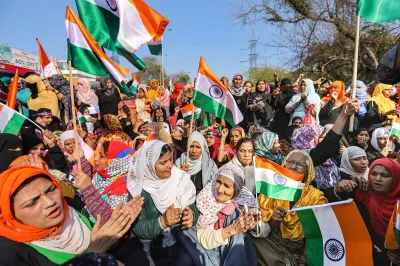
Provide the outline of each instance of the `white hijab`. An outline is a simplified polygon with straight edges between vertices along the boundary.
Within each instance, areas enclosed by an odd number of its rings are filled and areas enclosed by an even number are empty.
[[[380,151],[383,149],[379,148],[379,146],[377,140],[378,138],[385,137],[385,136],[389,137],[389,130],[383,127],[379,128],[377,128],[373,131],[371,139],[371,143],[374,148],[378,151]],[[392,150],[394,150],[394,145],[393,143]]]
[[[368,167],[364,173],[362,173],[356,172],[351,165],[350,160],[353,159],[361,157],[367,157],[366,152],[362,149],[356,146],[350,146],[343,151],[341,159],[340,171],[355,177],[362,177],[366,179],[367,181],[368,177],[369,168]]]
[[[205,140],[204,136],[199,132],[196,131],[191,134],[188,144],[188,146],[192,145],[193,142],[197,142],[199,143],[202,150],[201,156],[197,159],[194,160],[189,156],[188,162],[190,166],[189,169],[189,175],[191,175],[191,176],[196,174],[202,170],[202,159],[207,148],[208,151],[208,147]]]
[[[195,187],[188,174],[174,166],[172,168],[171,177],[166,179],[161,179],[156,176],[155,165],[160,156],[162,147],[167,144],[158,140],[145,142],[144,145],[133,155],[132,163],[129,170],[127,185],[129,191],[133,197],[139,194],[142,189],[149,193],[156,207],[161,212],[159,213],[164,214],[167,208],[173,203],[175,208],[184,208],[195,202],[196,192]]]

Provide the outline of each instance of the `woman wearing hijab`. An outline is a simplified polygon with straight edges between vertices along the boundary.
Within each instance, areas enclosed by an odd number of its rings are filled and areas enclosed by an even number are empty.
[[[216,129],[208,129],[206,133],[206,137],[205,137],[211,159],[215,161],[216,161],[217,157],[219,151],[218,150],[220,146],[220,144],[219,131]]]
[[[200,214],[196,227],[184,232],[178,234],[178,239],[183,243],[185,248],[191,256],[195,265],[257,265],[257,256],[250,235],[246,232],[256,226],[260,220],[255,213],[246,213],[242,210],[248,207],[256,207],[256,200],[252,193],[248,191],[244,185],[244,175],[242,170],[238,167],[232,164],[226,164],[220,168],[214,180],[205,186],[196,199],[196,204],[199,208]],[[203,253],[206,256],[198,256]],[[243,223],[238,222],[243,219]]]
[[[360,108],[357,112],[357,117],[361,120],[364,118],[367,112],[367,101],[368,101],[370,97],[367,91],[368,88],[367,87],[363,81],[359,80],[357,80],[356,87],[356,97],[358,101]],[[352,88],[352,84],[347,88],[346,93],[351,93]]]
[[[151,79],[149,83],[150,85],[150,87],[147,92],[148,99],[149,99],[153,102],[157,96],[158,94],[159,85],[159,81],[156,79]]]
[[[247,105],[246,107],[247,101],[247,96],[245,88],[243,88],[243,75],[238,73],[233,76],[231,87],[230,86],[229,90],[233,96],[234,100],[235,100],[237,105],[243,116],[244,117],[246,117],[246,111]],[[243,128],[247,127],[245,119],[237,125]]]
[[[211,159],[207,144],[205,139],[203,135],[199,132],[196,131],[191,134],[188,144],[189,148],[189,152],[188,165],[186,164],[187,154],[183,153],[179,159],[175,162],[175,166],[180,169],[189,173],[190,177],[196,188],[196,195],[200,192],[207,183],[213,179],[218,171],[218,168],[215,162]]]
[[[72,118],[71,110],[71,101],[70,86],[69,82],[63,75],[59,74],[56,74],[51,76],[50,80],[50,84],[55,90],[56,88],[56,94],[59,98],[60,102],[62,102],[64,106],[64,114],[65,112],[67,118]],[[61,93],[62,97],[60,99],[60,95]]]
[[[289,114],[291,114],[291,118],[296,117],[304,118],[307,112],[311,112],[312,119],[312,123],[319,125],[319,121],[320,103],[321,103],[320,98],[315,91],[313,81],[309,79],[303,79],[300,84],[301,93],[294,95],[286,106],[285,111]]]
[[[275,112],[274,118],[272,122],[271,127],[272,131],[278,134],[281,139],[286,137],[286,131],[290,121],[290,114],[286,113],[285,108],[293,96],[294,94],[292,87],[291,80],[287,78],[285,78],[281,81],[279,89],[274,90],[271,95],[271,105]]]
[[[368,177],[370,186],[368,191],[357,190],[355,196],[356,203],[362,217],[368,229],[374,247],[373,251],[374,265],[391,265],[384,244],[389,222],[397,202],[400,197],[400,165],[394,160],[385,158],[383,159],[378,159],[371,164]]]
[[[249,115],[253,117],[252,121],[257,125],[264,128],[267,128],[274,114],[270,102],[271,98],[269,93],[270,89],[268,85],[265,80],[259,80],[256,84],[256,91],[250,95],[248,102],[248,109]]]
[[[95,106],[95,107],[99,105],[99,101],[97,95],[91,89],[90,82],[85,78],[79,78],[77,84],[76,89],[76,93],[78,98],[81,103],[90,105],[91,106]]]
[[[306,256],[305,241],[302,227],[296,212],[287,213],[288,210],[292,209],[295,204],[297,207],[318,205],[327,203],[327,199],[324,197],[322,192],[312,186],[311,182],[314,180],[315,176],[313,161],[306,151],[294,150],[287,155],[282,163],[283,167],[296,173],[305,176],[302,181],[305,185],[300,198],[297,202],[288,201],[269,198],[259,193],[258,200],[262,217],[261,229],[258,236],[253,238],[253,242],[258,250],[258,258],[261,265],[288,265],[293,266],[302,265],[307,265]]]
[[[314,125],[306,125],[303,127],[295,130],[292,137],[292,144],[293,148],[299,150],[303,150],[309,153],[313,149],[323,140],[324,136],[324,129],[320,129]],[[332,187],[336,187],[340,179],[340,175],[338,167],[335,164],[333,160],[330,158],[323,163],[315,167],[315,177],[316,187],[321,190],[323,190]]]
[[[369,148],[370,139],[370,135],[367,129],[365,128],[358,128],[354,133],[355,138],[351,141],[350,145],[355,146],[362,148],[363,150],[367,150],[368,146]]]
[[[82,215],[69,206],[62,196],[61,189],[57,181],[45,169],[29,166],[21,166],[7,170],[0,175],[0,210],[3,216],[0,222],[0,245],[2,249],[0,261],[7,265],[60,265],[77,256],[86,252],[105,253],[124,234],[128,231],[138,213],[116,211],[108,222],[102,226],[96,223],[92,234],[92,228],[88,220]],[[99,243],[99,238],[104,238],[107,234],[108,237]]]
[[[135,100],[136,113],[137,117],[136,118],[144,121],[149,120],[151,120],[151,111],[152,113],[151,104],[151,100],[148,99],[147,95],[147,91],[145,87],[143,86],[139,86],[137,97]]]
[[[79,135],[78,140],[80,148],[79,151],[74,150],[76,146],[75,141],[75,134],[73,130],[69,130],[64,132],[60,135],[60,139],[63,151],[68,163],[69,169],[74,171],[78,170],[77,159],[79,155],[80,158],[82,171],[89,176],[91,176],[93,172],[92,166],[91,165],[87,158],[91,158],[93,151],[82,139]]]
[[[327,124],[333,124],[336,120],[345,104],[349,100],[345,94],[345,84],[341,81],[334,81],[331,86],[328,94],[321,98],[321,102],[322,106],[319,116],[320,120],[320,126],[324,126]]]
[[[391,123],[392,120],[397,117],[397,113],[395,103],[390,99],[392,87],[392,85],[378,84],[375,88],[372,96],[367,102],[367,112],[361,125],[362,127],[369,128],[375,124],[381,124],[387,122]]]
[[[140,194],[144,197],[144,205],[137,223],[133,229],[134,236],[140,239],[149,258],[154,261],[157,266],[160,263],[170,263],[167,265],[192,265],[191,259],[179,242],[177,242],[171,231],[173,227],[180,227],[175,230],[187,230],[196,224],[199,212],[195,204],[196,189],[188,174],[173,165],[172,156],[172,150],[169,145],[161,141],[153,140],[145,143],[140,150],[135,153],[129,171],[127,184],[128,190],[133,197]]]
[[[119,92],[115,87],[113,83],[110,78],[106,77],[101,77],[100,80],[100,89],[99,89],[94,93],[97,95],[98,99],[100,112],[103,116],[107,114],[110,114],[118,116],[118,105],[120,101],[120,96]]]
[[[164,109],[168,118],[170,115],[170,104],[169,91],[167,90],[162,86],[159,87],[158,95],[155,100],[159,103],[160,107]]]
[[[7,170],[9,166],[12,162],[23,154],[22,147],[22,143],[21,139],[17,136],[12,134],[6,133],[1,133],[0,136],[0,172]]]
[[[31,91],[31,95],[27,103],[30,110],[36,111],[41,108],[45,107],[51,110],[53,116],[60,118],[60,112],[57,95],[52,91],[47,89],[45,84],[39,76],[35,75],[29,75],[26,79],[27,88]]]
[[[274,162],[278,164],[280,164],[284,158],[284,156],[278,152],[280,151],[279,137],[277,134],[270,131],[267,131],[262,134],[260,138],[256,141],[255,146],[255,154],[260,157],[267,159]]]
[[[358,147],[354,146],[350,146],[343,151],[341,159],[340,170],[342,179],[348,177],[362,178],[368,181],[368,172],[369,172],[367,155],[364,150]]]
[[[220,143],[219,150],[217,158],[217,163],[219,166],[224,164],[229,161],[235,156],[236,152],[236,146],[239,140],[245,137],[245,132],[242,128],[237,126],[238,127],[233,128],[229,131],[226,128],[222,130],[221,142]],[[229,134],[230,140],[229,144],[225,144],[229,132]]]
[[[375,160],[379,158],[383,158],[388,156],[387,155],[389,151],[394,149],[394,143],[393,145],[389,147],[388,143],[390,134],[388,129],[382,127],[374,130],[371,137],[371,144],[366,151],[367,152],[367,156],[370,164]]]

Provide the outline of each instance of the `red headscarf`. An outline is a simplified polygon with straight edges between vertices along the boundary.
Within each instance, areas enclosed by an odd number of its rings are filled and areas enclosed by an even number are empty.
[[[38,175],[42,175],[50,179],[55,186],[61,191],[61,189],[57,181],[46,170],[31,166],[20,166],[7,170],[0,175],[0,236],[2,236],[17,242],[30,242],[42,239],[50,235],[58,233],[60,231],[65,220],[69,215],[69,207],[63,197],[64,219],[62,223],[52,228],[45,229],[41,229],[31,226],[22,224],[15,219],[11,209],[11,196],[19,187],[26,180]]]
[[[211,147],[209,147],[210,156],[212,160],[214,160],[218,154],[220,142],[220,138],[218,136],[219,131],[216,129],[209,129],[206,134],[207,135],[211,135],[215,137],[215,141],[213,146]]]
[[[181,83],[176,83],[174,87],[174,90],[170,97],[170,99],[176,99],[181,91],[184,91],[185,89],[184,85]]]
[[[372,187],[366,192],[357,190],[355,197],[355,201],[361,202],[365,204],[369,211],[371,224],[375,232],[381,237],[385,237],[390,219],[394,208],[397,202],[400,197],[400,164],[394,160],[386,158],[378,159],[373,162],[370,167],[369,178],[370,180],[370,174],[375,165],[381,165],[387,168],[387,170],[391,173],[393,181],[391,187],[387,193],[379,194],[374,191]]]

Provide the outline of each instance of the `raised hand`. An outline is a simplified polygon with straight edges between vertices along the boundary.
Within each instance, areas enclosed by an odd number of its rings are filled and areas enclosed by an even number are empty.
[[[78,171],[72,171],[72,173],[75,177],[76,178],[75,187],[79,189],[80,190],[82,190],[88,187],[92,184],[92,180],[91,179],[88,175],[81,171],[77,170]]]

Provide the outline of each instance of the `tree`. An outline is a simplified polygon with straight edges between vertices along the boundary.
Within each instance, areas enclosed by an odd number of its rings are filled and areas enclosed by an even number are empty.
[[[186,84],[191,80],[189,75],[188,73],[184,71],[181,71],[170,75],[169,78],[173,80],[175,84],[177,83],[181,83],[185,85]]]
[[[146,69],[143,71],[138,72],[137,74],[142,84],[149,84],[149,81],[154,78],[160,81],[161,83],[160,79],[161,73],[160,74],[161,65],[158,57],[150,56],[146,56],[142,58],[143,61],[146,65]],[[167,75],[165,70],[165,68],[163,72],[164,74],[164,81],[167,81]]]
[[[295,79],[295,74],[284,70],[282,69],[270,67],[263,67],[261,68],[253,68],[249,70],[246,74],[246,75],[251,82],[255,85],[258,80],[264,80],[268,83],[274,83],[274,74],[276,71],[279,75],[279,79],[286,78],[291,78],[292,80]]]
[[[339,79],[347,82],[351,81],[355,41],[356,10],[357,0],[244,0],[236,17],[245,24],[250,24],[261,21],[275,26],[279,33],[279,36],[269,38],[272,42],[264,45],[271,47],[278,47],[282,53],[291,52],[292,56],[286,61],[293,69],[303,72],[313,79],[322,76],[332,80]],[[399,35],[399,22],[393,22],[382,24],[375,24],[362,20],[360,37],[359,70],[359,78],[369,82],[375,79],[377,65],[382,55],[400,40]]]

